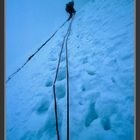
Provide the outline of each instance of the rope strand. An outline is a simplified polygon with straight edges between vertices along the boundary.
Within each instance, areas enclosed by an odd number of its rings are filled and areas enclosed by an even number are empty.
[[[56,86],[56,82],[59,70],[61,58],[63,50],[65,44],[65,40],[67,44],[68,37],[70,32],[72,20],[71,21],[66,34],[64,37],[61,49],[60,51],[59,58],[58,62],[55,76],[53,85],[53,89],[54,101],[54,109],[55,113],[56,125],[56,129],[57,139],[60,140],[59,130],[58,125],[58,112],[57,107],[56,92],[56,88],[55,90]],[[67,135],[69,138],[69,125],[67,125],[67,131],[68,135]],[[69,123],[69,119],[67,119],[67,124],[69,124],[68,121]],[[69,110],[68,111],[69,113]]]
[[[63,40],[62,46],[61,49],[59,56],[59,58],[57,66],[56,73],[53,85],[53,89],[54,101],[54,105],[55,115],[56,123],[56,127],[57,139],[60,140],[59,132],[58,123],[58,114],[57,107],[56,94],[56,89],[55,91],[56,87],[56,82],[58,74],[60,63],[63,49],[65,40],[65,38],[67,34],[66,34]]]
[[[13,73],[10,75],[6,81],[7,84],[20,70],[33,58],[46,44],[47,43],[51,40],[60,29],[64,26],[67,21],[67,19],[56,31],[52,34],[50,38],[49,38],[36,50],[27,60],[24,64]]]
[[[69,111],[70,113],[69,108],[69,71],[68,58],[68,40],[70,33],[72,22],[71,20],[71,22],[69,31],[66,41],[66,78],[67,82],[66,80],[67,90],[67,140],[71,139],[70,138],[69,131],[69,118],[70,114]],[[73,21],[73,18],[72,19]]]

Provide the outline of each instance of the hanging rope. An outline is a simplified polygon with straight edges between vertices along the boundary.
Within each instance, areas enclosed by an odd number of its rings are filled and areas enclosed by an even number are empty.
[[[68,35],[69,37],[72,21],[71,19],[71,21],[66,34],[64,37],[62,44],[61,50],[60,51],[59,58],[57,66],[56,73],[53,84],[53,88],[54,102],[55,117],[56,121],[56,128],[57,140],[60,140],[60,137],[58,125],[58,112],[57,107],[56,92],[56,82],[57,78],[60,65],[61,58],[65,42],[66,42],[67,45]],[[67,63],[66,61],[67,65],[67,88],[68,86],[67,91],[68,94],[67,99],[68,99],[67,102],[68,106],[67,107],[67,140],[69,140],[69,88],[68,83],[69,79],[68,74],[68,55],[67,57]]]
[[[69,109],[69,71],[68,58],[68,45],[67,44],[71,29],[72,21],[71,22],[70,27],[66,40],[66,77],[67,91],[67,140],[71,139],[70,138],[69,131],[69,115],[70,117],[69,112],[70,112]],[[73,21],[73,16],[72,19]]]
[[[58,113],[57,108],[56,93],[56,82],[58,74],[61,58],[65,42],[66,42],[66,71],[67,87],[67,140],[69,140],[69,78],[68,63],[68,56],[67,43],[70,32],[73,19],[73,16],[72,18],[68,28],[66,35],[64,37],[61,49],[59,56],[58,64],[57,66],[56,73],[53,85],[53,88],[54,102],[55,117],[56,121],[56,127],[57,139],[60,140],[59,130],[58,125]],[[23,69],[26,64],[43,48],[46,44],[47,43],[51,40],[60,29],[64,26],[67,21],[67,20],[51,35],[53,36],[51,36],[30,56],[24,64],[13,73],[10,75],[6,81],[7,84],[19,71]]]
[[[43,48],[46,44],[47,43],[51,40],[60,29],[64,26],[67,21],[67,19],[54,33],[49,37],[51,38],[49,38],[36,50],[27,60],[24,64],[13,73],[10,75],[6,81],[7,84],[20,70],[32,59],[30,58],[32,58]]]

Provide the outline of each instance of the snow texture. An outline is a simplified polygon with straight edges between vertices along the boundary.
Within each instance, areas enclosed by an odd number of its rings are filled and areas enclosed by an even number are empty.
[[[84,4],[82,8],[78,10],[73,20],[71,33],[68,42],[69,67],[70,85],[70,140],[134,140],[134,1],[130,0],[89,0]],[[37,55],[6,85],[6,136],[7,140],[56,140],[55,118],[54,111],[53,91],[52,87],[55,75],[58,58],[64,36],[66,33],[69,23],[67,23]],[[66,140],[66,78],[65,49],[64,47],[58,78],[56,84],[56,90],[58,106],[59,131],[61,140]]]

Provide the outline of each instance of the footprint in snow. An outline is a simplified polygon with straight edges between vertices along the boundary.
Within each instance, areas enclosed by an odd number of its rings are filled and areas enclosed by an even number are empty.
[[[91,103],[88,109],[88,112],[86,117],[85,124],[86,127],[90,126],[90,125],[94,120],[98,118],[98,115],[95,108],[95,103]]]
[[[61,81],[65,79],[66,77],[66,73],[65,68],[61,68],[63,69],[59,69],[58,76],[57,77],[57,81]]]
[[[92,69],[88,69],[86,70],[89,75],[93,76],[97,73]]]
[[[46,87],[51,87],[53,85],[53,81],[50,79],[48,79],[45,84]]]
[[[86,71],[89,75],[94,76],[96,73],[93,66],[88,66],[87,68],[86,66]]]
[[[64,97],[65,97],[65,83],[63,82],[59,82],[57,83],[56,84],[56,96],[59,100],[60,99]]]
[[[111,129],[110,118],[108,117],[104,117],[101,119],[101,123],[104,130],[110,130]]]
[[[44,99],[42,99],[35,107],[36,113],[39,114],[43,114],[47,111],[48,111],[50,104],[48,100]]]

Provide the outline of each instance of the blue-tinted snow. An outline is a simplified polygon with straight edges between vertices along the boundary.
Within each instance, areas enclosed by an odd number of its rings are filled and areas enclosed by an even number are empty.
[[[72,29],[68,43],[69,59],[70,85],[70,140],[134,140],[134,1],[128,0],[99,0],[92,0],[87,2],[80,10],[78,10],[72,25]],[[54,109],[52,85],[54,79],[59,52],[62,44],[62,41],[68,27],[68,22],[47,45],[32,59],[30,63],[9,82],[6,87],[6,136],[7,140],[56,140]],[[57,81],[57,96],[59,115],[59,127],[61,140],[66,140],[66,100],[65,85],[66,81],[65,70],[65,49],[64,49],[59,73],[59,77]]]

